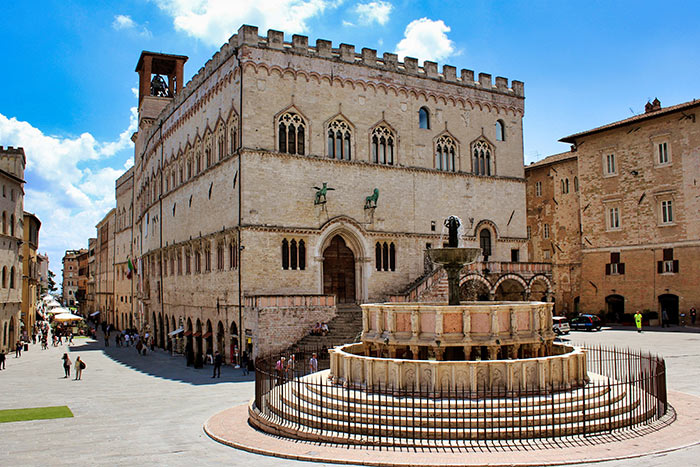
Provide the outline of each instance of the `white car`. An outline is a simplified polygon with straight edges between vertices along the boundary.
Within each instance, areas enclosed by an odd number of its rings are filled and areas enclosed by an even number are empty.
[[[553,330],[555,334],[560,335],[565,334],[569,334],[570,330],[570,326],[568,321],[566,317],[554,316],[553,319]]]

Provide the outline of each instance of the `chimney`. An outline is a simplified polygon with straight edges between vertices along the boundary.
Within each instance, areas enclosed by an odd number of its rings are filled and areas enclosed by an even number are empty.
[[[658,98],[656,98],[651,102],[647,102],[645,106],[645,113],[648,113],[660,110],[661,108],[661,104]]]

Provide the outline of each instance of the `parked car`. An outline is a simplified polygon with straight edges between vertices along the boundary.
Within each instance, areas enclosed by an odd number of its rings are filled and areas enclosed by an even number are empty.
[[[602,326],[602,321],[598,316],[594,315],[586,314],[582,314],[577,317],[573,318],[570,323],[570,328],[574,330],[578,330],[595,331],[600,330]]]
[[[556,335],[569,334],[570,328],[569,322],[566,317],[554,316],[553,319],[553,330]]]

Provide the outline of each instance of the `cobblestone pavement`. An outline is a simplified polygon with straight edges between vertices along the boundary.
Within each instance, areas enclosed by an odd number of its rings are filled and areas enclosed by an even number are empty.
[[[68,405],[74,413],[74,418],[0,424],[0,466],[64,465],[79,464],[94,466],[145,465],[190,466],[227,465],[264,467],[285,465],[302,467],[311,463],[286,460],[246,453],[216,443],[203,434],[202,425],[212,415],[228,407],[245,403],[253,396],[253,376],[243,377],[240,370],[225,366],[220,379],[211,379],[211,366],[198,370],[185,366],[184,359],[159,351],[140,357],[134,348],[106,347],[91,340],[77,340],[68,353],[73,361],[79,355],[87,364],[82,381],[64,380],[60,357],[69,347],[50,348],[43,352],[38,345],[30,345],[30,350],[17,359],[12,356],[7,360],[7,369],[0,371],[1,408],[20,408],[53,405]],[[672,327],[671,331],[649,330],[639,334],[630,329],[607,329],[597,333],[574,332],[565,338],[575,342],[594,342],[624,347],[649,349],[666,357],[669,371],[668,382],[672,389],[700,396],[700,332]],[[658,456],[592,465],[608,467],[629,466],[700,466],[700,446]]]

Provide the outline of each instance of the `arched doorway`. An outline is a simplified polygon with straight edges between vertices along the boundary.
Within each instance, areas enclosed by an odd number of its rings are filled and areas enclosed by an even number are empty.
[[[663,310],[666,310],[668,317],[668,322],[671,324],[679,324],[679,299],[677,295],[671,294],[663,294],[658,297],[659,305],[659,319],[662,319],[662,314]]]
[[[530,288],[530,300],[537,301],[547,302],[548,294],[548,284],[544,280],[539,278],[535,278],[535,280],[531,283]]]
[[[334,236],[329,245],[323,252],[323,286],[324,294],[336,295],[338,303],[355,303],[355,260],[353,252],[347,246],[344,240],[340,235]]]
[[[206,350],[205,355],[214,355],[213,338],[212,325],[210,320],[207,320],[206,325],[206,332],[204,335]]]
[[[163,315],[159,313],[158,318],[158,346],[162,348],[165,348],[165,331],[163,321]]]
[[[8,335],[9,340],[9,344],[10,348],[13,348],[16,342],[15,329],[14,316],[10,317]]]
[[[224,341],[225,335],[223,323],[220,320],[217,325],[216,342],[216,350],[223,356],[225,356],[225,345]]]
[[[152,312],[151,333],[151,334],[150,338],[157,342],[158,328],[158,324],[156,314],[155,312]],[[150,343],[146,343],[147,345]]]
[[[464,301],[490,301],[490,291],[488,286],[482,281],[475,279],[467,279],[460,287],[460,299]]]
[[[202,326],[201,321],[197,318],[196,325],[196,330],[194,335],[195,337],[195,366],[202,358]]]
[[[606,317],[606,321],[621,322],[624,314],[624,297],[620,295],[614,294],[606,297],[605,299],[607,311]]]
[[[504,279],[498,286],[495,293],[495,301],[521,301],[525,299],[525,288],[522,283],[515,279]]]
[[[230,355],[231,363],[238,363],[237,359],[238,355],[237,354],[239,346],[238,337],[238,330],[236,322],[232,322],[230,326]]]
[[[187,328],[185,332],[186,340],[186,347],[185,351],[187,364],[188,366],[194,364],[194,350],[192,321],[189,317],[187,320]]]

